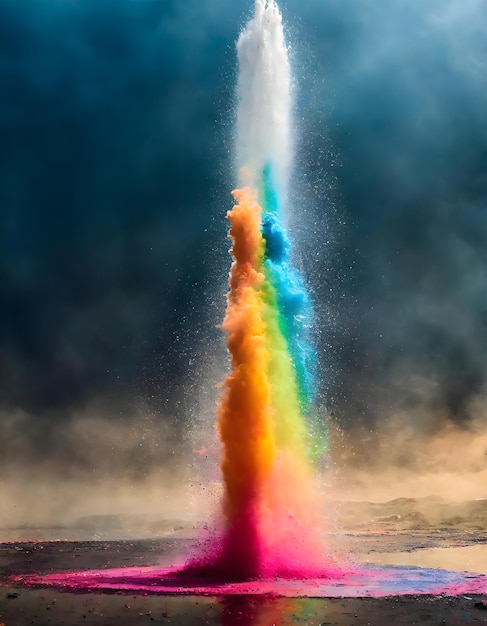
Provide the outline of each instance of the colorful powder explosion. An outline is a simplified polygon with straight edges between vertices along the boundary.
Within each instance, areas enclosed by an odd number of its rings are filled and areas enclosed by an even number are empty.
[[[167,569],[137,568],[67,573],[18,578],[23,584],[56,586],[66,589],[113,589],[159,593],[238,594],[270,593],[285,596],[377,596],[413,593],[481,593],[487,591],[487,577],[411,568],[365,568],[334,564],[323,546],[316,479],[313,472],[313,458],[322,453],[326,440],[314,422],[312,413],[316,360],[309,336],[312,317],[311,304],[299,274],[291,267],[291,245],[285,229],[289,174],[292,163],[292,94],[288,57],[279,10],[274,0],[256,0],[254,16],[237,42],[239,62],[237,138],[236,151],[241,187],[232,193],[237,203],[229,213],[232,262],[227,310],[223,324],[231,357],[231,372],[226,379],[218,415],[218,426],[223,446],[224,527],[203,554],[192,558],[185,566]]]
[[[308,451],[312,436],[306,422],[313,400],[315,357],[308,338],[311,308],[302,280],[290,264],[290,243],[283,224],[291,156],[291,94],[289,65],[280,12],[275,2],[259,0],[255,5],[255,14],[237,43],[239,62],[237,141],[237,158],[241,179],[247,186],[232,192],[237,203],[228,214],[234,261],[230,273],[227,313],[223,325],[228,337],[228,348],[231,355],[231,372],[225,382],[218,423],[223,447],[224,512],[227,525],[216,561],[227,578],[241,580],[281,577],[309,577],[325,571],[324,552],[320,539],[317,497]]]
[[[300,398],[307,399],[297,375],[290,352],[290,324],[281,303],[299,297],[300,293],[286,275],[286,262],[283,233],[274,213],[265,213],[256,200],[256,193],[248,188],[234,192],[237,204],[228,216],[231,223],[232,253],[235,259],[231,273],[227,314],[223,325],[228,335],[228,345],[232,358],[232,371],[225,383],[225,390],[219,411],[219,428],[224,448],[222,467],[225,490],[224,510],[227,523],[221,554],[223,570],[229,575],[244,579],[274,576],[307,575],[323,568],[322,553],[318,534],[313,536],[311,520],[312,513],[317,510],[306,451],[306,429],[300,406]]]
[[[224,515],[226,526],[220,539],[213,542],[211,552],[203,559],[205,571],[211,570],[228,580],[247,580],[274,577],[309,577],[323,573],[325,566],[317,516],[317,491],[308,452],[312,435],[306,419],[311,413],[314,385],[315,356],[308,338],[312,308],[302,280],[290,263],[290,243],[283,224],[291,156],[291,96],[289,62],[283,33],[281,16],[276,3],[260,0],[255,3],[255,15],[241,35],[237,44],[239,64],[237,138],[237,162],[243,187],[232,192],[237,203],[228,214],[233,261],[230,274],[227,311],[223,324],[231,357],[231,372],[226,379],[218,416],[218,426],[223,448]],[[201,560],[194,560],[193,567],[203,567]]]

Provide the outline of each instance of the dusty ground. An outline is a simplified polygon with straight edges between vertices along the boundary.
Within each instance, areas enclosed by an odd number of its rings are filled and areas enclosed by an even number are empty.
[[[163,536],[152,539],[103,540],[100,536],[126,532],[120,528],[98,528],[95,520],[90,520],[91,530],[82,524],[78,529],[26,529],[1,533],[5,541],[0,546],[0,626],[44,625],[78,625],[131,626],[141,624],[160,624],[242,626],[272,626],[297,624],[315,626],[329,624],[346,625],[445,624],[453,626],[465,624],[487,624],[487,598],[476,596],[444,597],[408,596],[379,599],[287,599],[251,596],[227,598],[181,597],[105,594],[72,594],[49,589],[27,589],[9,586],[8,578],[11,574],[36,573],[140,565],[165,564],[180,560],[179,555],[187,552],[190,532],[174,524],[166,524]],[[485,501],[457,508],[458,516],[450,516],[452,509],[443,502],[427,502],[401,499],[390,503],[376,505],[369,503],[346,503],[341,512],[342,531],[330,535],[330,539],[361,562],[413,565],[487,573],[487,532],[483,523],[487,505]],[[38,541],[41,536],[61,538],[81,534],[81,540]],[[96,540],[86,540],[91,531]],[[25,540],[29,533],[35,540]],[[16,532],[19,540],[11,541]],[[472,513],[470,521],[465,511]]]

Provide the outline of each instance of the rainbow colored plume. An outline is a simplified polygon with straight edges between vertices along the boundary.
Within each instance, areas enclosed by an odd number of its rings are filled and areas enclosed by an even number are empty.
[[[225,489],[224,510],[227,523],[222,556],[225,571],[242,578],[323,574],[323,552],[318,532],[316,486],[309,460],[309,432],[304,416],[311,406],[314,393],[315,357],[307,338],[311,309],[311,304],[298,274],[291,267],[289,260],[289,241],[281,222],[278,196],[271,182],[270,170],[267,166],[263,173],[260,193],[250,187],[234,190],[233,195],[237,203],[228,214],[234,261],[231,268],[227,311],[223,326],[227,334],[232,369],[224,384],[224,391],[219,410],[219,429],[224,448],[222,467]]]

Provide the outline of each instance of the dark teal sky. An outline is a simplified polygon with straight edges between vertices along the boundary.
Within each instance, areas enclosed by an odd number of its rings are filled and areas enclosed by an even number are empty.
[[[0,408],[7,414],[18,408],[52,421],[99,400],[116,413],[143,399],[159,412],[183,415],[191,402],[188,379],[202,379],[201,369],[222,356],[222,337],[214,327],[222,317],[228,261],[224,214],[229,207],[232,184],[231,141],[235,71],[234,43],[252,3],[217,0],[179,1],[163,0],[0,0],[0,279],[2,296],[0,334]],[[485,392],[487,340],[487,30],[484,4],[479,0],[310,0],[283,2],[297,86],[298,156],[296,199],[304,208],[293,221],[299,254],[318,307],[319,353],[324,370],[323,391],[344,427],[358,419],[381,420],[392,410],[407,408],[413,421],[426,414],[464,421],[470,418],[469,402]]]

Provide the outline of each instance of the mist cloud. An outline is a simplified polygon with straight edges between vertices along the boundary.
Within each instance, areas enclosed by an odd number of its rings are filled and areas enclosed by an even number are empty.
[[[335,346],[342,346],[337,373],[338,405],[344,420],[362,419],[369,424],[379,424],[398,408],[408,407],[413,415],[419,408],[430,425],[446,418],[464,423],[471,418],[467,406],[485,388],[485,254],[487,233],[485,215],[487,188],[485,183],[487,130],[484,114],[487,95],[485,75],[487,56],[481,3],[429,2],[350,2],[313,4],[309,9],[322,29],[316,45],[321,50],[327,78],[321,93],[330,93],[333,103],[328,114],[329,132],[335,155],[337,197],[346,223],[337,257],[341,262],[334,305],[338,311],[339,325]],[[428,392],[416,393],[415,380],[427,381]],[[325,300],[329,285],[319,295]]]

